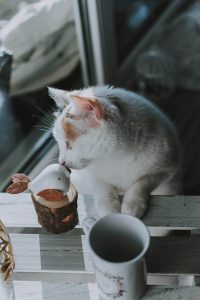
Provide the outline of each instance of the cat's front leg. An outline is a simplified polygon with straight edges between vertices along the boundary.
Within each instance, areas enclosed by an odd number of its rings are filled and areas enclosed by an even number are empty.
[[[121,211],[121,206],[119,197],[115,189],[111,186],[107,184],[100,181],[96,182],[96,187],[94,193],[93,192],[95,202],[95,206],[98,213],[101,217],[112,213],[116,213]]]
[[[160,184],[164,177],[165,179],[166,174],[161,173],[159,174],[153,174],[144,176],[139,179],[133,183],[131,187],[128,189],[124,195],[122,203],[121,212],[124,213],[133,215],[137,217],[142,217],[147,209],[150,195],[153,189]]]
[[[86,169],[82,169],[84,170],[73,170],[71,174],[71,180],[72,182],[75,186],[79,194],[89,194],[93,196],[95,203],[95,205],[96,213],[102,217],[103,216],[112,213],[120,212],[121,211],[121,207],[119,197],[117,193],[113,187],[103,182],[97,178]]]
[[[148,205],[148,196],[143,194],[135,193],[135,187],[132,186],[126,193],[123,199],[121,210],[122,213],[129,214],[135,216],[139,218],[142,217],[147,209]]]

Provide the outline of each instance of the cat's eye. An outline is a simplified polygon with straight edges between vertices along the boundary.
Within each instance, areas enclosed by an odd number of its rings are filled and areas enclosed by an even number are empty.
[[[70,141],[65,141],[66,147],[67,149],[71,150],[72,149],[72,145]]]

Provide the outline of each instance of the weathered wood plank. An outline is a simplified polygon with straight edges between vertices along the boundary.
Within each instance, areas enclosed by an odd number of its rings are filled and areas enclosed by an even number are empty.
[[[152,237],[150,247],[147,254],[147,265],[149,273],[158,274],[181,274],[200,275],[200,238],[195,236],[191,237],[186,237],[172,236],[170,237]]]
[[[161,227],[173,229],[194,229],[200,228],[200,196],[152,196],[151,199],[148,211],[143,220],[146,225],[150,227],[158,226]]]
[[[16,261],[16,267],[13,278],[18,281],[18,294],[15,290],[15,300],[30,299],[30,294],[24,290],[20,293],[20,285],[24,280],[31,281],[34,286],[40,284],[40,289],[35,290],[36,294],[31,299],[43,300],[56,299],[50,297],[55,294],[57,299],[65,299],[66,295],[70,295],[70,299],[78,300],[81,299],[98,299],[95,289],[89,292],[87,282],[94,286],[94,276],[92,266],[85,236],[81,236],[81,229],[76,229],[63,235],[11,234],[11,238],[14,249],[14,253]],[[200,275],[200,237],[152,237],[151,244],[147,257],[148,269],[148,282],[153,282],[156,284],[155,278],[160,274],[173,277],[181,275]],[[152,196],[149,210],[143,221],[149,226],[159,226],[164,227],[173,226],[173,228],[183,229],[187,228],[191,229],[200,227],[200,196],[194,196],[190,197],[178,196],[169,197],[159,196]],[[25,227],[23,217],[27,210],[30,215],[34,213],[33,206],[31,200],[27,198],[27,194],[15,195],[15,199],[3,195],[3,201],[0,200],[0,218],[14,227]],[[143,298],[144,300],[187,299],[195,300],[200,299],[200,288],[194,287],[175,288],[157,287],[149,287]],[[37,223],[37,217],[35,213],[36,220],[30,217],[26,221],[32,220],[29,226],[34,228]],[[50,285],[53,287],[60,286],[51,293]],[[70,285],[74,287],[74,292],[70,289]],[[70,282],[70,284],[65,284],[61,282]],[[51,284],[44,282],[48,280]],[[18,215],[19,210],[22,215]],[[63,292],[59,295],[59,290]],[[83,284],[74,284],[79,282]],[[18,299],[16,295],[20,295]],[[10,215],[10,208],[12,212]]]
[[[150,205],[147,213],[143,219],[144,222],[147,226],[152,227],[156,226],[165,228],[176,229],[196,229],[200,228],[200,196],[151,196]],[[0,193],[0,217],[11,232],[13,228],[21,227],[22,228],[41,228],[37,220],[37,216],[32,203],[31,198],[29,193],[26,193],[15,195]],[[80,196],[79,203],[79,212],[80,220],[89,215],[95,215],[94,202],[92,198],[88,196],[84,199]]]
[[[199,300],[200,298],[200,288],[198,287],[179,287],[175,288],[169,287],[148,287],[148,288],[145,294],[142,298],[142,300],[167,300],[171,299],[176,300]]]
[[[14,281],[9,283],[4,289],[6,289],[5,293],[7,294],[7,299],[6,297],[2,298],[1,289],[1,283],[0,286],[0,294],[1,300],[10,300],[12,299],[19,300],[64,300],[68,299],[73,300],[98,300],[98,294],[95,282],[87,284],[83,283],[75,284],[53,283],[43,282],[37,281],[33,282],[25,281]]]
[[[37,215],[33,205],[30,193],[26,193],[18,194],[13,195],[5,193],[0,193],[0,219],[3,221],[9,232],[40,233],[45,233],[38,221]],[[81,228],[78,224],[76,228]]]
[[[13,275],[13,280],[18,281],[23,281],[25,280],[30,282],[35,281],[47,282],[58,283],[91,283],[95,281],[95,278],[94,273],[89,272],[85,271],[76,271],[68,270],[70,271],[64,270],[32,270],[23,270],[15,269]]]
[[[95,283],[91,283],[87,284],[83,283],[75,284],[51,283],[37,281],[33,282],[23,281],[14,281],[7,286],[7,291],[8,299],[23,300],[63,300],[67,299],[74,300],[102,300],[98,294],[97,287]],[[176,300],[200,300],[200,287],[160,287],[148,286],[143,297],[142,296],[141,300],[167,300],[171,299]],[[7,300],[6,298],[1,300]]]
[[[200,237],[190,236],[184,237],[178,236],[172,236],[170,237],[151,237],[151,242],[150,247],[147,253],[147,267],[149,275],[156,275],[160,274],[165,275],[179,275],[200,275]],[[86,237],[82,235],[82,241],[83,253],[85,264],[86,270],[92,272],[93,269],[87,244]]]
[[[85,236],[81,236],[74,231],[74,232],[59,235],[15,234],[11,234],[11,238],[13,246],[16,263],[16,267],[15,272],[21,273],[20,280],[26,277],[28,273],[36,279],[34,274],[41,273],[40,277],[45,281],[45,275],[48,278],[54,274],[54,281],[57,275],[59,280],[69,279],[71,273],[73,277],[74,271],[78,277],[84,275],[85,270],[91,281],[90,273],[93,273],[93,269]],[[150,248],[147,254],[147,266],[148,272],[151,276],[160,274],[165,275],[200,275],[200,241],[199,237],[152,237]]]
[[[16,263],[16,269],[27,271],[28,270],[74,270],[85,271],[82,246],[80,233],[75,231],[73,232],[69,232],[65,234],[56,235],[48,234],[12,234],[10,235],[13,247]]]
[[[200,196],[151,196],[150,201],[149,207],[147,212],[143,219],[144,223],[149,227],[157,227],[175,229],[179,229],[187,230],[196,229],[200,228]],[[81,197],[79,203],[79,212],[80,224],[85,217],[91,215],[98,218],[97,212],[94,206],[94,202],[91,196],[88,195],[87,197]]]
[[[5,193],[0,193],[0,218],[8,229],[18,227],[25,228],[23,227],[34,228],[38,228],[42,227],[38,224],[37,216],[33,206],[31,198],[30,193],[26,193],[18,194],[13,195]]]

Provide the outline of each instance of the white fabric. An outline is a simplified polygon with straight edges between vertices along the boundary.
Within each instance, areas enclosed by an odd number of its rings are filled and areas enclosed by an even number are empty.
[[[7,48],[13,51],[14,55],[13,69],[11,79],[11,94],[18,94],[34,90],[50,84],[68,75],[74,68],[78,61],[78,50],[76,41],[75,28],[73,13],[73,4],[71,0],[42,0],[35,3],[28,3],[19,6],[19,11],[12,16],[8,21],[1,23],[0,36],[0,43]]]

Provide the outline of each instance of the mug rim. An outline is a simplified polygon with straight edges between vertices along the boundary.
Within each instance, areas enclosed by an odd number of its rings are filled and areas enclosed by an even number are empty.
[[[128,214],[120,213],[112,213],[114,214],[110,214],[103,217],[98,220],[92,226],[89,231],[88,238],[88,243],[92,253],[100,260],[104,262],[109,263],[115,265],[123,265],[133,263],[138,261],[143,257],[144,257],[149,247],[150,243],[150,234],[149,230],[142,220],[134,216]],[[90,240],[91,234],[93,229],[96,225],[97,224],[104,219],[111,217],[112,216],[120,216],[127,217],[133,219],[141,225],[143,226],[146,236],[146,240],[142,250],[137,256],[129,260],[124,261],[120,262],[115,262],[107,260],[98,255],[94,249],[92,248]]]

